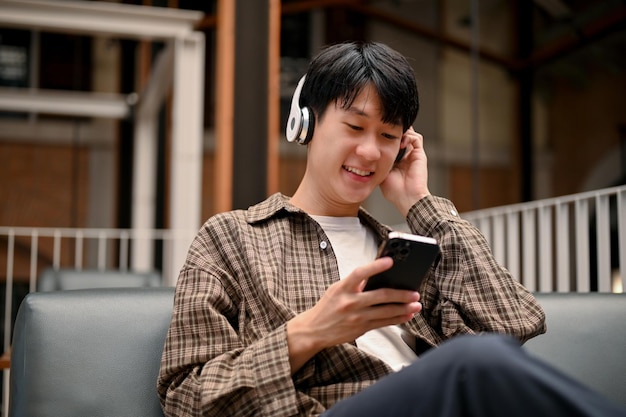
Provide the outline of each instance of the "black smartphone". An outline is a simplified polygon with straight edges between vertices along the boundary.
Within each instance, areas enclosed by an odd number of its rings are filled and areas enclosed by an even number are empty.
[[[368,279],[364,291],[372,290],[380,288],[392,288],[416,291],[431,266],[439,254],[439,245],[434,238],[402,232],[394,231],[389,233],[388,238],[382,242],[378,251],[377,258],[388,256],[392,257],[394,262],[391,268]]]

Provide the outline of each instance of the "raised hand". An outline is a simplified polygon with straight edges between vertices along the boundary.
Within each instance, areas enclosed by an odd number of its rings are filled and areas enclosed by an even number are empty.
[[[380,185],[381,190],[386,199],[390,201],[400,212],[405,218],[409,210],[418,200],[431,194],[428,189],[428,181],[427,158],[423,145],[423,136],[410,127],[404,134],[402,139],[402,143],[407,149],[405,155],[402,160],[395,164],[385,180]]]

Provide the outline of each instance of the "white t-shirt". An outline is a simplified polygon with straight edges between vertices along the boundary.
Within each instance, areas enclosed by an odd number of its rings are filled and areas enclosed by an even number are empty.
[[[352,272],[357,267],[369,263],[375,259],[377,251],[376,238],[372,231],[361,223],[358,217],[310,216],[319,223],[328,237],[336,256],[340,275],[342,279]],[[367,332],[356,340],[357,346],[368,353],[378,357],[383,360],[393,369],[397,371],[413,362],[417,357],[414,351],[405,341],[402,336],[406,332],[398,326],[388,326]],[[409,336],[407,340],[413,340]]]

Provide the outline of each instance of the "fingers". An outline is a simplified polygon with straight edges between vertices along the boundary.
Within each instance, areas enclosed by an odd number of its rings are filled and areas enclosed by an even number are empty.
[[[415,131],[412,126],[405,132],[405,140],[408,148],[409,145],[414,149],[422,149],[423,147],[423,136]]]
[[[420,156],[424,154],[423,149],[423,136],[415,131],[411,126],[403,135],[400,147],[405,149],[404,154],[403,161],[409,155],[413,153],[413,151],[417,150]],[[411,160],[411,158],[408,159]]]
[[[379,288],[381,289],[363,292],[364,301],[368,304],[374,306],[381,306],[391,304],[409,304],[419,302],[421,296],[417,291],[403,290],[387,288]]]
[[[363,292],[363,288],[368,278],[391,267],[394,261],[389,257],[383,257],[358,268],[341,280],[332,284],[314,307],[299,315],[294,326],[301,322],[305,323],[295,329],[304,328],[310,333],[315,335],[314,343],[320,348],[331,346],[353,340],[370,330],[390,325],[405,323],[422,310],[419,293],[411,291],[386,288]]]
[[[345,284],[349,286],[349,291],[359,292],[360,304],[366,308],[374,306],[378,310],[375,314],[387,314],[386,318],[391,316],[384,308],[381,312],[381,307],[390,307],[395,310],[402,305],[410,305],[408,311],[400,312],[396,311],[396,315],[409,314],[421,311],[420,294],[416,291],[402,290],[390,288],[382,288],[363,292],[363,289],[368,279],[372,276],[388,269],[392,266],[393,261],[389,256],[377,259],[371,263],[355,269],[352,274],[345,278]]]
[[[393,261],[390,257],[382,257],[370,263],[357,268],[345,278],[341,281],[355,292],[360,292],[365,284],[366,279],[371,276],[391,268]]]
[[[346,295],[350,294],[349,298],[343,298],[349,302],[337,302],[334,306],[341,305],[345,307],[343,313],[349,311],[356,313],[357,321],[368,329],[372,329],[388,325],[404,323],[422,310],[419,293],[414,291],[385,288],[362,292],[368,278],[390,268],[394,261],[389,257],[382,257],[368,264],[357,268],[349,275],[334,285],[335,287],[331,292],[336,295],[343,293]]]
[[[345,288],[351,292],[356,292],[361,293],[368,279],[372,276],[389,269],[393,264],[392,258],[388,257],[381,257],[370,263],[357,268],[339,283]],[[419,301],[420,297],[419,293],[415,291],[401,290],[389,288],[381,288],[376,290],[363,292],[363,300],[370,305],[375,305],[395,303],[400,304],[405,304]]]
[[[390,325],[399,324],[406,322],[412,319],[414,315],[419,314],[422,309],[422,304],[418,302],[413,302],[406,304],[383,304],[375,307],[376,311],[372,314],[370,322],[371,329],[378,328]]]
[[[386,300],[393,299],[402,301],[380,303],[372,305],[363,315],[363,319],[369,321],[369,328],[377,328],[390,325],[403,323],[413,318],[414,315],[420,313],[422,309],[422,305],[418,300],[420,295],[414,292],[398,290],[391,290],[394,291],[404,293],[403,295],[396,294],[395,296],[382,295],[381,299]],[[382,290],[375,290],[370,293],[384,292]]]

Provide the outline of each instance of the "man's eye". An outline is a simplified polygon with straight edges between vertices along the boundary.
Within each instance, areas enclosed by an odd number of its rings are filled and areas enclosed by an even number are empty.
[[[397,138],[397,136],[391,134],[383,133],[382,136],[388,139],[393,140]]]
[[[348,124],[349,128],[356,131],[360,131],[364,129],[363,128],[359,126]]]

